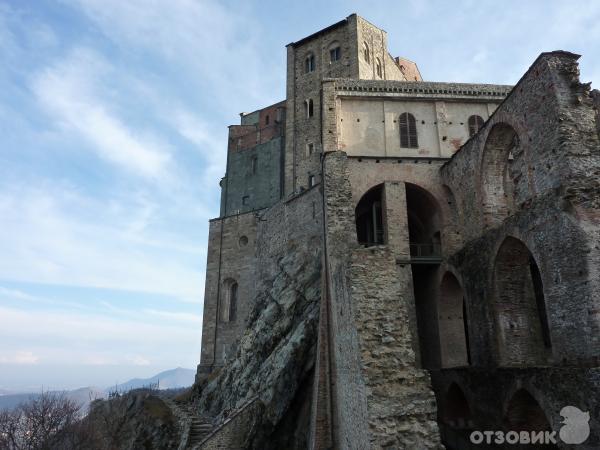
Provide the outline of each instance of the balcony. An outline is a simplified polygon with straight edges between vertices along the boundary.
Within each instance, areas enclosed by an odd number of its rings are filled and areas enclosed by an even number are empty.
[[[438,264],[442,262],[441,248],[440,244],[434,243],[410,243],[410,262],[414,264]]]

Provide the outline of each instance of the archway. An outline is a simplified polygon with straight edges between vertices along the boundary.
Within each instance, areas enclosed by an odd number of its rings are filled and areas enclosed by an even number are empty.
[[[482,195],[484,223],[487,228],[498,225],[515,210],[515,180],[517,176],[515,168],[515,155],[520,155],[518,135],[510,125],[503,123],[497,123],[491,130],[484,145],[480,181],[480,188]]]
[[[537,401],[526,389],[519,389],[511,398],[507,406],[506,412],[504,416],[504,426],[506,430],[519,431],[550,431],[551,427],[546,415]]]
[[[465,315],[466,309],[464,303],[464,293],[456,277],[451,272],[446,272],[442,280],[440,291],[440,299],[438,307],[439,331],[441,362],[442,367],[459,367],[468,365],[470,361],[468,342],[468,323]]]
[[[355,210],[356,226],[357,237],[359,244],[365,246],[384,245],[384,230],[382,206],[382,199],[383,185],[380,184],[372,188],[364,194],[358,203]]]
[[[499,351],[499,364],[504,365],[519,365],[546,364],[551,353],[551,339],[546,310],[542,279],[539,268],[533,256],[524,243],[513,237],[506,237],[497,253],[494,268],[494,297],[493,306],[497,330],[497,339]]]
[[[443,414],[442,419],[444,423],[454,428],[468,428],[471,424],[472,419],[470,407],[462,389],[457,384],[453,382],[448,389],[445,397]]]

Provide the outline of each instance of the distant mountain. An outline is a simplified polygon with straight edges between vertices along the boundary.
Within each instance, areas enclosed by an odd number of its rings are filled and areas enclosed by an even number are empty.
[[[102,398],[106,397],[105,392],[97,388],[88,387],[78,389],[69,391],[50,391],[50,393],[64,393],[66,397],[74,401],[81,406],[83,411],[87,411],[87,408],[91,400],[98,398]],[[12,409],[20,404],[39,397],[42,393],[20,393],[18,394],[14,394],[0,395],[0,410],[5,409]]]
[[[126,392],[130,390],[158,384],[158,388],[162,390],[188,387],[192,385],[194,381],[196,372],[193,369],[179,368],[165,371],[149,378],[135,378],[116,386],[117,392]],[[106,398],[109,392],[115,391],[115,386],[104,389],[90,387],[86,387],[68,391],[50,391],[53,393],[65,393],[66,396],[81,405],[83,410],[86,411],[90,401],[99,398]],[[5,390],[0,392],[0,410],[5,409],[12,409],[22,403],[38,397],[42,394],[38,392],[30,393],[21,393],[15,394]]]
[[[167,389],[171,389],[187,387],[191,386],[194,382],[196,372],[195,370],[178,367],[178,368],[165,371],[149,378],[135,378],[121,384],[106,389],[106,393],[117,390],[119,392],[123,392],[139,388],[148,387],[152,385],[158,384],[158,388],[162,390]]]

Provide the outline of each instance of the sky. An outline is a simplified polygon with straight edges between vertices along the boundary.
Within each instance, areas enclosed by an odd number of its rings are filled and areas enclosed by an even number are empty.
[[[239,122],[239,113],[252,111],[285,99],[285,46],[355,12],[387,31],[390,53],[416,61],[425,80],[514,84],[542,51],[561,49],[581,54],[581,80],[600,86],[600,1],[427,1],[286,1],[168,0],[0,0],[0,390],[62,389],[93,385],[102,387],[179,366],[195,368],[199,361],[208,219],[218,216],[219,182],[225,171],[227,125]]]

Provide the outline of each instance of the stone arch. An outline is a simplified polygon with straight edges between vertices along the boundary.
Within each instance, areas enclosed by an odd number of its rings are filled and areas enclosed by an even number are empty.
[[[356,230],[358,243],[364,246],[383,245],[385,233],[383,219],[382,202],[383,188],[383,184],[379,184],[368,190],[360,199],[355,209]]]
[[[509,236],[504,239],[496,255],[493,272],[493,310],[495,321],[499,364],[505,366],[533,365],[532,364],[544,365],[548,363],[552,349],[550,331],[547,316],[542,278],[539,267],[531,252],[523,242],[515,237]]]
[[[515,158],[521,155],[520,140],[516,131],[511,125],[501,122],[494,125],[489,132],[483,149],[482,162],[480,169],[479,189],[482,196],[482,205],[484,226],[488,228],[499,225],[508,216],[515,211],[516,180],[518,176],[515,166]]]
[[[470,361],[468,335],[468,323],[466,313],[466,308],[463,289],[455,276],[450,272],[446,272],[443,277],[440,288],[440,299],[438,305],[438,322],[440,345],[441,367],[459,367],[468,365]]]
[[[521,388],[514,392],[507,403],[503,418],[503,425],[506,430],[517,431],[551,431],[551,426],[547,416],[537,400],[528,390]]]
[[[442,215],[440,206],[438,200],[427,190],[416,184],[405,182],[406,194],[406,206],[408,218],[408,223],[409,241],[411,245],[411,256],[419,256],[425,254],[439,254],[441,251],[441,243]]]
[[[472,424],[472,412],[464,392],[456,382],[452,382],[446,392],[444,399],[443,405],[442,422],[454,428],[469,428]]]

